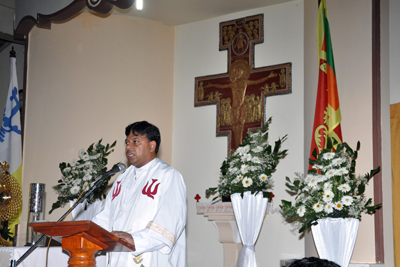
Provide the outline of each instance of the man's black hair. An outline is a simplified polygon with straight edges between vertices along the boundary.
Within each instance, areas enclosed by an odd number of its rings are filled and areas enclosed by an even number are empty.
[[[329,261],[325,259],[321,259],[313,257],[306,257],[306,258],[294,260],[290,262],[285,266],[288,267],[340,267],[339,265],[331,261]]]
[[[126,137],[127,135],[128,137],[130,133],[136,134],[140,136],[145,135],[150,142],[155,140],[156,144],[155,153],[157,155],[161,141],[161,138],[160,133],[158,128],[152,124],[151,124],[146,121],[139,121],[141,122],[136,122],[131,124],[126,127],[125,132]]]

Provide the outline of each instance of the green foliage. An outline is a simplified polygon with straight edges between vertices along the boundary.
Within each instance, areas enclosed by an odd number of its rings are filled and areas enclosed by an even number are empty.
[[[107,157],[113,151],[116,144],[115,140],[111,145],[107,144],[104,146],[101,139],[96,143],[91,144],[86,151],[82,148],[78,154],[79,160],[75,159],[70,163],[61,162],[59,166],[62,176],[57,185],[52,187],[57,193],[59,195],[56,202],[52,204],[52,207],[49,213],[58,208],[62,207],[70,201],[78,198],[81,194],[83,190],[88,191],[94,183],[92,179],[107,171],[107,167],[108,161]],[[105,191],[111,176],[109,176],[102,181],[99,185],[86,199],[89,205],[97,200],[105,199],[106,196]]]
[[[297,173],[293,182],[286,176],[286,186],[290,195],[295,196],[295,203],[283,200],[280,206],[284,216],[301,225],[299,232],[302,232],[313,225],[317,224],[317,219],[328,218],[354,218],[361,219],[361,213],[373,214],[382,204],[371,205],[372,199],[366,199],[364,192],[369,180],[380,171],[380,167],[372,170],[364,176],[355,176],[356,161],[360,147],[360,142],[357,143],[357,148],[355,151],[349,147],[347,143],[338,144],[337,141],[328,137],[327,144],[327,148],[322,150],[320,154],[312,153],[316,160],[308,160],[312,166],[306,177]],[[333,148],[337,145],[336,152]]]
[[[281,145],[287,138],[287,134],[275,142],[273,148],[268,142],[268,128],[273,118],[269,118],[262,129],[258,129],[253,132],[248,132],[242,144],[237,147],[236,151],[232,151],[225,161],[221,164],[219,183],[218,187],[214,187],[208,188],[205,192],[207,198],[213,195],[217,195],[211,200],[215,201],[235,193],[243,194],[246,191],[251,191],[252,194],[263,192],[264,197],[272,198],[274,196],[270,191],[273,185],[271,177],[281,159],[287,155],[287,150],[282,150]]]

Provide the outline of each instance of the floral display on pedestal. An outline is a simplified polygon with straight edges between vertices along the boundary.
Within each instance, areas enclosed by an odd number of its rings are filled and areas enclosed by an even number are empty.
[[[71,163],[62,162],[59,166],[62,176],[57,185],[52,187],[58,195],[57,201],[53,204],[49,213],[58,208],[62,207],[66,204],[76,200],[92,187],[95,182],[94,179],[107,170],[108,161],[107,156],[114,151],[113,148],[116,144],[116,141],[110,145],[109,144],[103,145],[101,139],[97,142],[90,145],[87,150],[81,149],[78,154],[78,159],[73,159]],[[100,204],[96,204],[92,209],[98,209],[98,207],[106,197],[106,189],[111,176],[104,179],[92,193],[86,199],[81,205],[81,210],[85,210],[93,204],[100,200]]]
[[[318,155],[315,149],[313,156],[316,160],[309,159],[309,162],[312,167],[305,177],[299,174],[297,176],[292,183],[288,176],[286,185],[291,195],[296,197],[294,203],[290,201],[282,200],[281,209],[283,215],[292,221],[299,230],[300,233],[307,229],[312,228],[315,239],[314,229],[330,229],[330,226],[323,226],[316,227],[322,222],[329,225],[326,221],[330,222],[335,221],[335,225],[342,221],[344,222],[351,221],[351,224],[357,224],[353,221],[360,221],[362,213],[372,214],[381,207],[381,204],[373,205],[371,198],[367,199],[364,192],[369,180],[381,170],[379,166],[363,176],[355,176],[356,161],[360,147],[360,142],[358,142],[356,150],[351,149],[347,143],[338,143],[330,138],[327,139],[327,148],[322,150]],[[326,256],[320,255],[333,255],[336,248],[324,242],[325,250],[332,250],[332,254],[318,251],[321,258]],[[340,238],[337,231],[331,238]],[[354,232],[355,226],[352,226],[349,231]],[[342,266],[347,266],[348,262],[343,261]],[[334,259],[326,258],[329,260],[335,261]],[[321,220],[328,218],[332,220]],[[321,241],[321,236],[317,238]],[[351,248],[350,257],[353,248]]]

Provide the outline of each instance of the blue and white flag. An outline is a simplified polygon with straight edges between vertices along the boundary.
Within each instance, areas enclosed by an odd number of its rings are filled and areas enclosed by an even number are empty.
[[[18,86],[16,68],[16,57],[10,57],[10,80],[9,89],[0,132],[0,161],[2,164],[5,160],[10,167],[9,172],[19,183],[22,189],[22,160],[21,137],[20,107],[18,91]],[[8,221],[8,226],[14,235],[14,226],[19,223],[19,219],[22,210],[22,206],[18,213]]]

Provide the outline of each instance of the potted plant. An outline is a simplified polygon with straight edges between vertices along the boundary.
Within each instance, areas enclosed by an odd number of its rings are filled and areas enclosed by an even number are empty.
[[[59,166],[62,176],[57,185],[53,186],[53,188],[58,195],[58,199],[52,206],[50,213],[56,209],[62,207],[68,203],[72,203],[94,184],[94,179],[107,170],[108,161],[107,156],[114,151],[114,146],[116,145],[116,141],[110,145],[108,144],[102,145],[102,139],[95,143],[91,144],[86,150],[82,148],[78,154],[78,159],[73,159],[71,163],[61,162]],[[106,188],[111,177],[110,175],[109,177],[104,179],[94,191],[86,199],[83,206],[83,210],[86,210],[87,206],[100,200],[99,205],[101,207],[102,200],[106,198]]]
[[[355,174],[356,161],[360,147],[359,141],[355,151],[346,143],[339,143],[328,137],[327,142],[327,148],[322,150],[319,154],[314,150],[313,154],[314,160],[310,159],[309,162],[311,168],[306,176],[296,174],[297,177],[292,181],[286,176],[287,181],[286,185],[290,194],[295,197],[294,202],[283,200],[280,206],[283,215],[298,225],[300,233],[311,227],[320,257],[329,259],[343,266],[347,266],[349,262],[356,238],[358,227],[358,223],[361,218],[362,213],[372,214],[381,207],[381,204],[373,205],[371,198],[367,199],[364,192],[367,185],[371,178],[380,171],[380,166],[361,177]],[[333,246],[347,250],[347,252],[337,250],[339,255],[325,255],[330,253],[328,241],[322,239],[329,238],[334,242],[339,242],[341,233],[344,235],[353,234],[353,237],[347,237],[345,244],[335,245]],[[325,252],[321,251],[318,247],[321,242],[329,250]],[[328,229],[333,230],[334,235],[322,233],[323,229]],[[345,230],[346,224],[352,230]],[[346,244],[351,246],[346,249]]]

